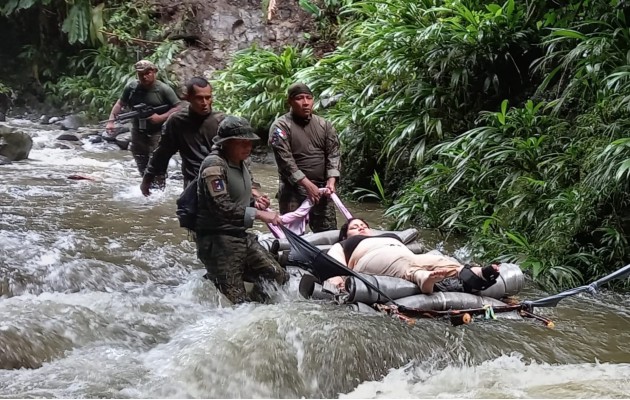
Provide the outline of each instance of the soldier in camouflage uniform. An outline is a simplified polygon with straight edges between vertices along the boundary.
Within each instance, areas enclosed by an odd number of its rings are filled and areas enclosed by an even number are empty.
[[[199,171],[198,204],[196,227],[196,238],[198,257],[204,264],[208,272],[207,276],[228,299],[235,303],[243,302],[252,300],[245,291],[244,280],[253,281],[257,286],[264,280],[284,284],[288,279],[288,275],[271,255],[258,242],[256,236],[246,230],[252,226],[255,219],[278,225],[282,223],[278,213],[267,211],[270,201],[268,197],[260,193],[258,184],[254,181],[245,161],[251,153],[252,141],[259,139],[247,121],[241,117],[227,116],[221,123],[213,140],[215,147],[202,163]]]
[[[180,101],[173,89],[156,79],[157,67],[151,62],[147,60],[141,60],[134,65],[139,80],[126,86],[120,98],[112,108],[106,128],[107,132],[111,134],[115,127],[114,121],[124,107],[131,107],[143,103],[148,106],[155,107],[167,104],[172,108],[161,114],[154,114],[145,119],[134,118],[132,122],[131,139],[131,150],[141,177],[144,173],[151,155],[159,143],[162,126],[169,116],[180,109],[179,105]]]
[[[309,226],[313,232],[317,232],[337,229],[336,214],[334,204],[328,196],[336,191],[336,183],[340,176],[340,163],[339,142],[337,134],[331,123],[320,117],[312,114],[313,96],[308,86],[302,83],[295,83],[288,88],[288,99],[290,106],[290,112],[280,117],[272,124],[269,134],[269,143],[273,150],[278,168],[280,184],[278,197],[281,215],[296,210],[307,197],[315,204],[309,214]],[[326,188],[324,195],[320,194],[319,188]]]

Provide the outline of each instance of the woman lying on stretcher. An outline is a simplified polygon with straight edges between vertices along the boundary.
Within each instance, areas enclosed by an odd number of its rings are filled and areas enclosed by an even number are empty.
[[[495,283],[499,273],[499,265],[491,265],[483,268],[463,265],[445,256],[429,254],[414,254],[395,234],[387,233],[375,236],[365,221],[359,218],[352,218],[340,228],[339,242],[330,248],[328,255],[354,271],[367,274],[392,276],[408,280],[416,283],[424,294],[432,294],[434,284],[448,277],[459,277],[463,284],[465,291],[483,290]],[[343,290],[345,277],[333,277],[327,281]]]

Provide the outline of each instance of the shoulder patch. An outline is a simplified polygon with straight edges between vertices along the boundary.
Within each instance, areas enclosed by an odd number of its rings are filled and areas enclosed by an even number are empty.
[[[201,174],[201,177],[204,181],[209,192],[210,196],[214,197],[219,195],[228,193],[226,185],[225,177],[223,173],[223,169],[221,166],[213,165],[214,166],[209,166],[204,169]]]
[[[225,189],[225,183],[223,179],[218,178],[211,181],[212,189],[212,191],[216,193],[221,192],[223,192]]]
[[[278,146],[281,142],[282,141],[286,141],[288,137],[287,133],[279,127],[277,127],[273,130],[272,135],[271,142],[272,146]]]
[[[222,168],[219,166],[211,166],[207,167],[202,171],[201,178],[204,179],[211,176],[218,176],[222,175]]]
[[[287,134],[281,128],[277,127],[276,127],[274,131],[274,136],[278,136],[280,139],[285,140],[287,139]]]

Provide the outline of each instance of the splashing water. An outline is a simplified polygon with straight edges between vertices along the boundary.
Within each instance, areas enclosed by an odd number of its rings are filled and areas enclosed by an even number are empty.
[[[289,397],[396,398],[447,397],[625,397],[630,391],[630,356],[625,349],[630,336],[629,297],[611,294],[567,299],[556,309],[543,311],[557,322],[555,331],[515,317],[454,328],[440,321],[421,321],[413,328],[384,316],[359,314],[342,307],[303,300],[297,294],[296,281],[274,294],[275,304],[245,304],[234,307],[203,277],[204,269],[196,258],[196,246],[178,226],[174,211],[182,181],[168,179],[166,190],[144,199],[139,189],[140,180],[130,154],[106,143],[93,144],[84,139],[71,149],[54,148],[52,144],[61,131],[46,130],[23,119],[11,123],[32,135],[35,143],[29,159],[0,168],[0,397],[110,397],[114,398],[179,397]],[[272,198],[278,185],[274,166],[256,165],[253,172]],[[381,209],[352,204],[352,211],[377,226],[384,223]],[[87,176],[89,180],[67,180],[72,173]],[[265,232],[264,225],[255,225],[257,232]],[[171,174],[178,170],[175,161],[170,167]],[[529,287],[527,295],[541,295]]]

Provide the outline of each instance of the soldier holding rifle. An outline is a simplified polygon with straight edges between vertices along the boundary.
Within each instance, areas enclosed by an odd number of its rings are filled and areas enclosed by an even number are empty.
[[[111,135],[115,127],[114,123],[119,117],[123,107],[129,107],[134,109],[141,105],[147,110],[157,106],[160,113],[154,113],[143,118],[137,116],[132,120],[131,141],[131,150],[139,172],[143,176],[148,164],[151,154],[157,146],[160,139],[162,125],[170,115],[180,109],[180,100],[172,89],[167,85],[156,79],[158,69],[153,63],[147,60],[141,60],[134,65],[139,80],[126,86],[120,98],[112,108],[106,128],[107,132]]]

